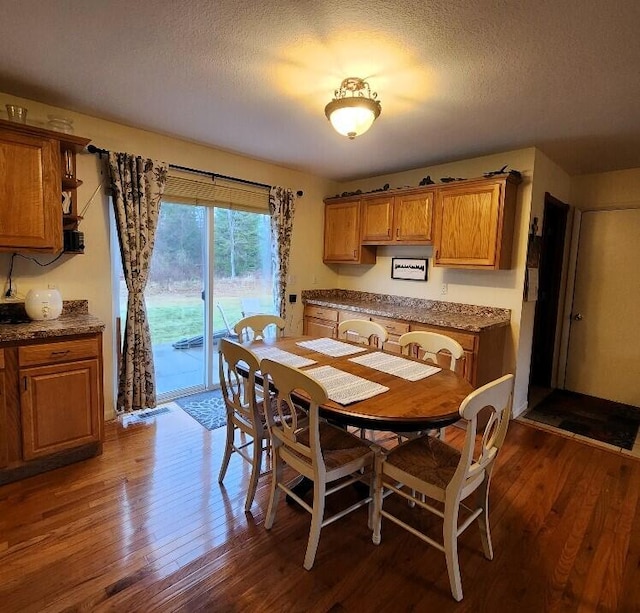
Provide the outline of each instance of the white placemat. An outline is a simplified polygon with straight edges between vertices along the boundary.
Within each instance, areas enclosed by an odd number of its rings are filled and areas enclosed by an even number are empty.
[[[410,381],[416,381],[422,379],[439,372],[441,368],[422,363],[409,360],[402,357],[380,352],[373,352],[366,355],[348,359],[351,361],[385,373],[394,375]]]
[[[252,352],[261,360],[267,358],[276,362],[298,368],[302,368],[316,363],[316,361],[311,359],[300,356],[280,349],[275,347],[265,346],[255,348],[251,347]]]
[[[332,339],[328,338],[321,338],[308,341],[301,341],[296,343],[297,345],[332,357],[339,357],[359,353],[366,351],[367,347],[360,347]]]
[[[345,405],[370,398],[384,392],[388,391],[388,387],[376,383],[355,375],[340,370],[330,366],[322,366],[306,370],[306,374],[323,384],[327,390],[330,399],[340,404]]]

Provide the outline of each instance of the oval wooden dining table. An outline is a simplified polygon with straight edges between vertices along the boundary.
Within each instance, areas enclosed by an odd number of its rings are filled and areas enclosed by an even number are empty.
[[[304,371],[319,366],[330,366],[388,387],[387,391],[370,398],[346,405],[342,405],[330,400],[320,408],[322,416],[337,423],[371,430],[405,432],[412,432],[445,427],[459,420],[458,410],[462,400],[474,389],[468,381],[456,373],[446,369],[416,381],[411,381],[350,361],[354,357],[364,355],[365,351],[342,357],[332,357],[298,345],[300,341],[312,340],[316,337],[282,337],[260,340],[246,345],[250,350],[264,345],[276,347],[284,351],[314,360],[314,364],[300,370]],[[367,347],[366,352],[381,351]],[[421,361],[407,356],[402,357],[416,361]]]

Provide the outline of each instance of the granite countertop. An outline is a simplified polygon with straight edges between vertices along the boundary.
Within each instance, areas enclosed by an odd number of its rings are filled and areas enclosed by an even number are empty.
[[[0,323],[0,343],[4,343],[61,337],[66,336],[101,332],[105,326],[102,321],[88,312],[88,304],[86,300],[63,301],[63,310],[61,316],[55,320],[29,321],[25,323]],[[24,303],[5,303],[0,305],[0,320],[11,317],[18,319],[28,320],[24,307]]]
[[[303,303],[333,308],[343,308],[372,315],[473,332],[478,332],[510,325],[511,310],[507,309],[430,300],[347,290],[303,290],[301,295]]]

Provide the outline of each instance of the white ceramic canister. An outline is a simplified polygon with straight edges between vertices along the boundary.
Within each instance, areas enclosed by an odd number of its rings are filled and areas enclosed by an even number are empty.
[[[25,309],[31,320],[49,320],[58,318],[62,311],[63,302],[60,292],[56,289],[31,289],[27,294],[25,301]]]

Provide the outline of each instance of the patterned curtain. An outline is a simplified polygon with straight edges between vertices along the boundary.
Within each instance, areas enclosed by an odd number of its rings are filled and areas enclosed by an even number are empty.
[[[167,179],[168,164],[138,157],[125,153],[109,153],[109,167],[114,208],[124,274],[128,291],[128,297],[123,349],[119,375],[117,412],[127,412],[156,406],[155,379],[152,349],[144,298],[159,216],[161,199]]]
[[[284,319],[286,315],[286,282],[289,265],[290,248],[296,197],[293,191],[279,186],[275,186],[270,189],[269,205],[271,220],[271,231],[272,251],[274,304],[276,311]]]

